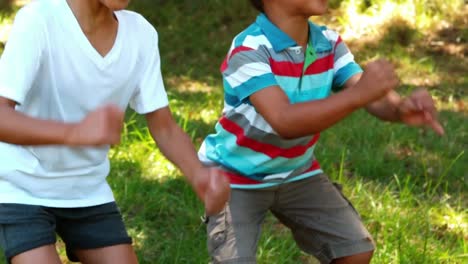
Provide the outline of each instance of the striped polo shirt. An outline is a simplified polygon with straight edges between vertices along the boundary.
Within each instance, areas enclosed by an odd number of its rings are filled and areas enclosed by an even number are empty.
[[[316,175],[323,172],[314,156],[314,150],[320,134],[293,139],[284,139],[272,128],[249,101],[249,96],[262,89],[273,86],[279,86],[287,95],[291,103],[296,103],[323,99],[329,96],[332,91],[338,91],[350,77],[362,71],[347,47],[335,31],[309,23],[309,42],[306,52],[291,38],[272,23],[264,14],[260,14],[254,23],[236,37],[221,67],[224,86],[224,107],[222,116],[215,126],[216,133],[208,136],[204,141],[199,152],[200,160],[207,164],[215,164],[227,169],[231,182],[231,187],[248,189],[263,188],[297,180]]]

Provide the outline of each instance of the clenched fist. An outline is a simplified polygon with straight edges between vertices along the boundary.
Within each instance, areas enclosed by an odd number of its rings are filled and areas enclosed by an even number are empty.
[[[124,112],[114,105],[109,105],[100,108],[88,114],[81,122],[71,126],[66,132],[65,138],[65,142],[67,145],[78,146],[97,146],[114,144],[118,144],[120,142],[122,127],[123,129]]]
[[[394,68],[392,64],[385,60],[380,59],[367,64],[361,77],[357,84],[352,88],[357,95],[359,104],[363,106],[375,101],[386,95],[390,91],[395,89],[399,84],[399,80],[395,72]]]
[[[230,188],[229,181],[226,175],[220,170],[216,168],[210,168],[204,167],[197,171],[191,181],[192,186],[200,199],[204,202],[205,208],[205,212],[208,216],[213,215],[220,212],[225,206],[229,199],[230,195]]]

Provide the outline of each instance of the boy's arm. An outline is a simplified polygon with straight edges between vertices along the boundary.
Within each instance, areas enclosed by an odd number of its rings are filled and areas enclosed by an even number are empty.
[[[370,103],[365,107],[366,111],[378,118],[382,120],[388,121],[395,122],[399,121],[398,105],[400,104],[401,98],[399,94],[393,90],[392,90],[380,99]],[[344,88],[346,90],[353,86],[357,84],[360,79],[362,75],[360,73],[353,76],[345,83]]]
[[[41,120],[27,116],[15,110],[15,105],[23,103],[39,72],[46,45],[46,25],[42,17],[32,5],[28,5],[20,10],[16,15],[13,27],[0,61],[0,141],[20,145],[54,145],[93,146],[119,143],[120,137],[120,130],[122,126],[123,113],[114,106],[103,107],[90,114],[81,123],[73,124],[65,124],[60,122]]]
[[[282,91],[280,87],[271,87],[258,91],[250,96],[250,101],[260,113],[279,135],[285,138],[295,138],[318,133],[330,127],[338,122],[360,107],[364,107],[371,102],[376,100],[383,96],[393,89],[398,85],[398,79],[395,74],[392,66],[387,61],[379,60],[368,64],[361,79],[351,88],[335,94],[325,99],[295,104],[291,104],[286,94]],[[379,82],[378,86],[372,85]]]
[[[444,129],[437,119],[437,110],[435,107],[433,99],[427,90],[423,89],[418,89],[409,96],[403,99],[397,92],[392,90],[380,99],[370,103],[365,107],[368,112],[381,120],[393,122],[399,122],[413,126],[427,126],[432,128],[437,134],[442,135],[444,134]],[[362,75],[363,74],[357,74],[348,80],[345,85],[345,90],[349,89],[358,83]]]
[[[82,122],[73,124],[66,124],[60,122],[36,119],[25,115],[15,110],[16,102],[0,96],[0,141],[12,144],[21,145],[59,145],[82,146],[95,146],[111,144],[117,144],[120,140],[120,133],[123,123],[123,112],[115,106],[107,106],[99,109],[89,114]]]
[[[230,187],[227,177],[218,169],[204,167],[199,160],[194,147],[190,139],[187,135],[176,123],[168,107],[164,107],[153,112],[146,114],[147,123],[151,134],[164,156],[179,168],[193,187],[199,197],[205,204],[206,213],[209,215],[219,212],[223,209],[230,195]]]

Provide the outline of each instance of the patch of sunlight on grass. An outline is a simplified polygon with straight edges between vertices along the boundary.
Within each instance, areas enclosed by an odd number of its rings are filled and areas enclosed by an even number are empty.
[[[201,120],[202,120],[206,123],[211,123],[214,121],[218,119],[219,115],[218,111],[217,111],[214,109],[208,109],[204,108],[200,113]]]
[[[381,26],[394,18],[395,16],[410,17],[414,17],[414,8],[405,9],[402,13],[394,12],[399,9],[400,5],[391,1],[385,1],[380,8],[370,8],[371,12],[361,13],[359,8],[360,0],[351,0],[344,3],[342,7],[344,10],[344,18],[342,18],[343,23],[346,25],[343,32],[341,33],[343,38],[352,40],[353,39],[359,39],[370,34],[374,36],[379,34]]]
[[[208,96],[197,96],[197,98],[178,99],[174,98],[170,100],[171,110],[173,114],[178,116],[182,118],[181,123],[182,128],[185,130],[186,126],[188,122],[201,121],[206,124],[211,126],[219,117],[221,110],[217,103],[220,102],[219,97],[213,98],[210,93]],[[196,100],[196,103],[187,104],[188,99]],[[192,97],[196,97],[195,95]]]
[[[366,225],[376,241],[378,249],[375,253],[375,260],[379,263],[412,263],[411,260],[418,260],[418,263],[445,263],[437,262],[445,253],[455,263],[462,263],[462,261],[454,260],[455,256],[460,257],[464,250],[452,248],[454,243],[460,243],[466,238],[467,220],[466,210],[459,204],[452,207],[448,205],[447,199],[426,199],[414,192],[411,180],[413,176],[399,177],[395,175],[394,180],[387,184],[372,182],[363,182],[361,178],[345,179],[345,191],[361,214]],[[418,224],[414,224],[417,218]]]
[[[135,228],[130,228],[129,227],[128,232],[133,241],[133,246],[135,249],[136,250],[140,250],[145,247],[145,242],[147,239],[148,238],[145,232],[140,230],[138,230]]]
[[[433,96],[436,103],[437,109],[440,111],[444,110],[453,112],[460,113],[468,117],[468,99],[466,98],[458,99],[454,98],[452,95],[447,98],[447,100],[443,100],[438,96]]]
[[[4,43],[6,42],[8,38],[12,27],[13,19],[13,15],[7,14],[0,14],[0,42]]]
[[[10,21],[6,20],[4,20],[0,22],[0,42],[4,42],[3,43],[7,41],[12,26]]]
[[[71,263],[68,259],[67,254],[66,256],[66,252],[65,243],[61,240],[63,239],[58,238],[55,246],[57,251],[59,255],[60,260],[65,264]]]
[[[405,21],[414,28],[421,30],[434,29],[434,25],[447,24],[445,17],[450,18],[462,11],[464,4],[463,0],[456,0],[444,5],[444,9],[437,12],[432,12],[427,7],[426,1],[414,0],[407,0],[397,1],[387,0],[377,1],[362,12],[363,0],[350,0],[345,2],[341,5],[342,13],[342,17],[338,19],[343,26],[342,37],[347,40],[360,39],[370,36],[374,38],[384,33],[381,29],[387,24],[394,20],[401,20]]]
[[[26,4],[30,2],[29,0],[25,0],[19,1],[20,0],[15,0],[11,6],[4,9],[0,9],[0,42],[5,43],[7,40],[9,36],[12,26],[15,15],[17,10]]]
[[[140,164],[141,166],[141,177],[145,178],[161,180],[171,178],[178,177],[180,173],[179,173],[177,168],[163,156],[159,149],[155,147],[151,149],[147,149],[147,145],[140,142],[136,141],[134,142],[128,142],[123,148],[119,148],[111,149],[109,155],[113,161],[128,161]]]
[[[142,166],[142,176],[153,179],[160,179],[158,180],[176,177],[179,175],[178,170],[173,164],[166,159],[158,149],[157,149],[148,154],[146,159],[145,157],[141,162]]]
[[[23,6],[31,2],[33,0],[16,0],[15,3],[15,5],[22,6]]]
[[[174,89],[180,92],[203,92],[207,93],[212,92],[217,88],[205,82],[195,80],[191,78],[184,76],[176,76],[172,77],[166,78],[166,83],[170,89]]]
[[[182,118],[182,123],[181,125],[184,130],[186,130],[186,123],[196,121],[202,121],[203,123],[211,125],[219,118],[220,112],[217,108],[212,107],[202,106],[201,103],[198,107],[191,105],[183,105],[177,106],[180,102],[175,102],[172,99],[170,105],[176,107],[171,107],[172,113]]]
[[[456,235],[461,235],[464,239],[468,239],[468,209],[462,210],[460,211],[448,204],[445,204],[441,207],[435,207],[431,208],[429,213],[430,215],[431,223],[435,226],[437,230],[444,232],[450,232]]]
[[[468,106],[467,108],[468,103],[468,99],[454,99],[453,96],[449,96],[448,100],[446,101],[440,99],[440,98],[436,97],[437,108],[440,111],[444,110],[462,114],[466,117],[468,117]]]

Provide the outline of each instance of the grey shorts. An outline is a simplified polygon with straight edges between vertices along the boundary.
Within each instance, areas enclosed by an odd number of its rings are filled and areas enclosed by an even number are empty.
[[[343,195],[339,186],[331,182],[326,175],[322,174],[302,180],[266,189],[248,190],[232,189],[230,203],[221,213],[207,218],[208,248],[213,263],[256,263],[256,252],[262,223],[268,211],[272,212],[280,221],[290,229],[297,244],[304,252],[314,256],[322,263],[329,263],[334,259],[366,252],[374,250],[374,243],[371,236],[362,223],[360,217],[352,205]]]
[[[16,204],[0,204],[0,245],[4,251],[8,263],[15,256],[36,248],[56,243],[56,233],[61,237],[65,244],[68,257],[71,261],[79,261],[73,252],[77,249],[93,249],[122,244],[132,244],[132,239],[128,236],[119,210],[115,203],[110,203],[91,207],[77,208],[54,208],[39,206]]]

